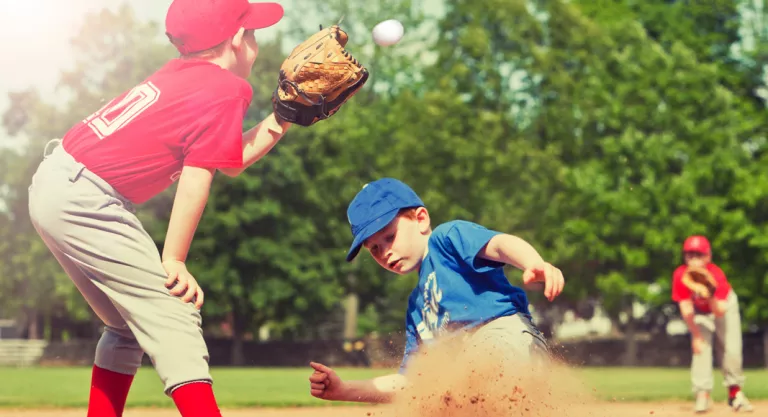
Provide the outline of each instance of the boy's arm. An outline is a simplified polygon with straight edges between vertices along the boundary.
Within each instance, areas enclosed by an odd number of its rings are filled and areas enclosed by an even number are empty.
[[[478,254],[482,258],[493,261],[512,265],[522,270],[525,270],[544,263],[543,259],[533,246],[519,237],[508,234],[499,234],[492,237],[485,246]]]
[[[263,157],[278,143],[290,126],[290,123],[283,121],[278,121],[273,112],[260,123],[243,134],[243,166],[235,168],[221,168],[218,170],[230,177],[234,177],[240,174],[248,167]]]
[[[372,403],[390,403],[394,398],[396,393],[405,389],[407,382],[405,376],[398,374],[392,374],[365,380],[355,380],[344,382],[344,388],[342,396],[337,400],[342,401]]]
[[[694,309],[693,302],[689,299],[685,300],[682,300],[678,303],[682,317],[688,327],[691,337],[691,348],[694,355],[701,353],[702,350],[707,342],[705,340],[694,320]]]
[[[478,253],[479,257],[488,260],[512,265],[524,271],[523,276],[523,283],[527,285],[538,282],[544,282],[544,296],[551,301],[562,292],[564,285],[564,279],[560,270],[544,260],[532,245],[519,237],[508,234],[496,234],[488,242]]]
[[[681,300],[678,304],[681,316],[688,328],[690,333],[693,338],[701,338],[702,336],[698,327],[694,321],[694,311],[693,302],[690,300]]]
[[[179,180],[164,244],[162,262],[185,262],[194,234],[206,205],[214,172],[214,169],[196,167],[192,166],[185,166],[182,170]]]
[[[712,297],[709,301],[710,307],[712,311],[715,316],[720,317],[724,316],[728,306],[727,304],[727,300],[722,300]]]
[[[373,403],[388,403],[392,401],[398,391],[404,390],[407,384],[406,376],[399,374],[392,374],[365,380],[342,381],[332,369],[324,365],[312,362],[311,366],[315,371],[309,378],[311,385],[311,394],[318,398],[333,401],[339,401]]]
[[[400,368],[400,373],[383,376],[367,380],[342,381],[332,369],[320,363],[311,362],[310,365],[315,371],[310,377],[312,395],[318,398],[335,401],[342,401],[376,403],[390,403],[398,392],[404,390],[407,384],[407,380],[403,373],[411,355],[418,351],[419,345],[417,334],[413,324],[406,320],[406,346]]]
[[[716,267],[712,272],[713,275],[717,283],[717,288],[709,300],[710,307],[714,315],[718,317],[724,316],[728,307],[728,296],[731,290],[728,280],[724,272],[720,268]]]
[[[204,295],[194,277],[187,271],[185,263],[194,234],[207,202],[211,183],[215,170],[211,168],[203,168],[191,166],[185,166],[182,170],[175,197],[162,254],[162,265],[167,274],[166,287],[171,288],[170,293],[175,296],[181,296],[182,301],[187,302],[194,301],[196,307],[200,309],[204,302]]]

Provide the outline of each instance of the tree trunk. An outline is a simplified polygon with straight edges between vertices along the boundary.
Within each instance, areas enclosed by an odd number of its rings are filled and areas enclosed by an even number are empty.
[[[623,362],[622,360],[624,366],[635,366],[637,363],[638,348],[638,344],[636,335],[635,322],[634,318],[630,318],[627,324],[625,335],[625,348]]]
[[[347,297],[345,304],[345,318],[343,339],[350,340],[356,338],[357,334],[357,326],[358,312],[359,300],[357,294],[351,292]]]
[[[243,351],[243,337],[242,333],[236,331],[233,335],[231,351],[231,361],[233,366],[245,366],[245,359]]]
[[[27,324],[28,326],[27,331],[28,335],[28,339],[37,340],[41,339],[40,329],[37,311],[33,308],[29,308],[27,312]]]
[[[636,322],[634,315],[634,302],[630,299],[626,307],[625,311],[627,315],[627,321],[624,334],[625,342],[624,356],[622,359],[623,366],[634,366],[637,364],[638,348]]]
[[[768,367],[768,327],[767,325],[763,331],[763,345],[764,361],[764,365],[767,369]]]
[[[244,366],[246,361],[244,354],[244,336],[246,328],[244,317],[246,316],[235,310],[232,315],[232,335],[231,358],[231,365],[238,366]]]

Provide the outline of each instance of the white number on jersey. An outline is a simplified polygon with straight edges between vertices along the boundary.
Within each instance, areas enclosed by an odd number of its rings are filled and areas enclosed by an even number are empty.
[[[138,85],[131,90],[119,101],[113,100],[83,121],[96,133],[100,139],[103,139],[119,130],[159,100],[160,90],[150,82]]]

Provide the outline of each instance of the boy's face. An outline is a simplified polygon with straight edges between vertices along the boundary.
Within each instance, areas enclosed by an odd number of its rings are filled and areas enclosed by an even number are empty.
[[[418,269],[425,253],[430,230],[429,216],[427,210],[422,207],[417,209],[413,216],[398,216],[384,228],[366,240],[363,245],[370,253],[373,258],[386,270],[403,275]]]
[[[684,258],[686,265],[693,267],[703,267],[707,265],[707,264],[711,262],[711,255],[709,254],[698,252],[684,252]]]

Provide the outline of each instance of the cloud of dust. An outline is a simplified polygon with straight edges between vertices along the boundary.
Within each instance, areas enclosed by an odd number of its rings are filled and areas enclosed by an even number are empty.
[[[584,411],[589,410],[587,415],[596,417],[605,415],[590,388],[585,385],[564,362],[553,356],[548,363],[538,365],[522,362],[496,347],[453,344],[445,344],[432,348],[415,358],[409,365],[408,375],[410,388],[399,394],[393,403],[383,408],[375,414],[400,417],[551,417],[584,416]]]

